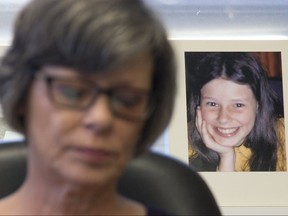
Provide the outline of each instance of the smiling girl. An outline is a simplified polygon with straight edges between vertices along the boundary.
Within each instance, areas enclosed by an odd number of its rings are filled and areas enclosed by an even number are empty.
[[[265,72],[261,65],[255,57],[247,53],[224,53],[210,53],[201,59],[199,64],[191,81],[191,98],[189,132],[189,155],[190,165],[199,171],[211,171],[215,170],[222,171],[286,171],[285,140],[283,118],[278,118],[274,108],[277,102],[277,98],[268,83]]]

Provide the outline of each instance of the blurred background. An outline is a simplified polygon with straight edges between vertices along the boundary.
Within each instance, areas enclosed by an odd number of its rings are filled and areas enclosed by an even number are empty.
[[[284,39],[288,37],[288,27],[287,23],[288,17],[288,0],[209,0],[143,0],[149,5],[158,13],[168,29],[169,37],[174,39],[209,38],[225,38],[229,37],[238,38],[261,38],[265,39],[274,38]],[[9,44],[11,40],[12,28],[13,21],[17,12],[30,0],[0,0],[0,44]]]

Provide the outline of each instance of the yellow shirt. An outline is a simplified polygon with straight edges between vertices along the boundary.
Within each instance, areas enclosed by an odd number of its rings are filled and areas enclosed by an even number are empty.
[[[285,136],[284,119],[282,118],[277,121],[277,135],[279,142],[278,150],[277,154],[277,158],[276,171],[287,171],[286,156]],[[250,149],[250,148],[245,147],[243,144],[238,147],[235,148],[236,159],[235,166],[235,171],[250,171],[249,163],[249,159],[250,159],[252,153]]]

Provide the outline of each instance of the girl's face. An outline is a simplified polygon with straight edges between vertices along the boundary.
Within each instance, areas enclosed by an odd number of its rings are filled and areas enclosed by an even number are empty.
[[[202,115],[202,119],[206,121],[208,132],[217,143],[226,146],[238,146],[242,144],[246,137],[253,128],[255,121],[258,104],[251,89],[248,85],[243,85],[221,78],[217,78],[205,84],[201,90],[201,101],[200,106]]]
[[[126,115],[133,115],[133,110],[145,100],[140,97],[137,92],[149,92],[151,89],[151,81],[153,74],[153,65],[151,57],[146,52],[136,57],[126,64],[114,70],[94,75],[80,75],[80,73],[70,68],[46,66],[40,73],[45,76],[52,77],[59,82],[49,87],[49,81],[42,79],[35,79],[30,92],[27,108],[26,124],[27,134],[30,150],[29,160],[32,172],[40,172],[42,177],[48,179],[51,177],[53,181],[60,179],[65,182],[70,182],[78,184],[99,184],[101,185],[106,184],[111,185],[111,182],[116,182],[134,152],[135,146],[140,135],[145,122],[129,120],[121,117],[112,112],[109,102],[111,99],[111,94],[99,94],[93,103],[87,108],[83,110],[72,109],[68,107],[57,105],[51,100],[50,96],[51,92],[56,95],[54,99],[62,103],[81,104],[85,99],[84,95],[89,95],[88,91],[81,81],[84,78],[95,84],[95,90],[92,85],[92,92],[97,89],[97,86],[103,89],[123,89],[120,91],[114,91],[114,108]],[[70,83],[66,80],[74,80]],[[132,110],[131,112],[126,112],[127,110]]]

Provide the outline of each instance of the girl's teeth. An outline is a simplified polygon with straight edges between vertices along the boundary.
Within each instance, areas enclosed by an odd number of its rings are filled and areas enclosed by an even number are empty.
[[[217,128],[218,131],[224,134],[230,134],[236,131],[237,129],[238,128],[227,129]]]

